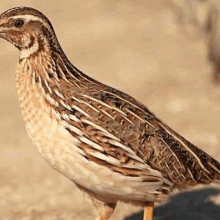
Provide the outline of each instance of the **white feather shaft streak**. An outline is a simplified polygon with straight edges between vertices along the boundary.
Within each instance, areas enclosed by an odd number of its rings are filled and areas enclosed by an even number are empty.
[[[85,97],[100,104],[108,108],[112,108],[113,107],[109,105],[104,102],[102,102],[102,101],[95,98],[87,95],[85,94],[83,94],[83,97]]]
[[[181,163],[175,153],[171,150],[169,145],[164,141],[163,140],[161,141],[165,144],[172,154],[176,159],[176,160],[182,169],[185,170],[185,168]],[[175,167],[175,166],[174,165],[174,167]],[[179,173],[179,172],[178,171],[178,173]]]
[[[75,105],[71,105],[71,108],[73,108],[78,111],[82,113],[84,115],[89,118],[91,118],[89,114],[88,114],[80,108],[79,107]]]
[[[126,109],[127,113],[128,112],[138,119],[144,123],[145,122],[147,122],[142,118],[138,116],[138,115],[131,111],[127,108]]]
[[[84,143],[87,144],[91,147],[100,151],[104,152],[104,149],[99,145],[90,140],[83,136],[78,138]]]
[[[101,108],[101,112],[102,112],[107,116],[113,120],[114,120],[114,117],[111,115],[106,111],[102,109]]]
[[[144,162],[141,158],[137,156],[135,152],[130,148],[124,145],[117,141],[113,140],[109,139],[111,140],[108,140],[105,142],[121,148],[131,154],[129,156],[136,160],[137,161],[142,162],[140,163],[144,163]]]
[[[161,124],[159,125],[171,136],[179,142],[180,142],[185,149],[193,155],[201,167],[205,172],[210,173],[204,166],[199,158],[186,144],[179,138],[172,133]]]
[[[106,161],[106,162],[117,166],[120,165],[120,161],[111,156],[107,156],[102,153],[101,153],[97,151],[95,151],[91,149],[90,149],[86,151],[88,152],[88,153],[93,156],[101,160]]]
[[[120,96],[117,95],[108,91],[103,90],[105,91],[102,92],[112,95],[114,97],[115,97],[119,99],[126,103],[127,103],[132,106],[139,109],[140,110],[145,113],[145,111],[139,107],[125,99]]]
[[[100,112],[100,111],[88,103],[82,100],[80,100],[80,102],[86,105],[93,110],[98,113]]]
[[[73,132],[77,134],[79,136],[83,136],[83,132],[79,129],[72,125],[69,125],[64,119],[62,122],[64,127],[65,126],[67,128],[68,128]]]
[[[107,104],[104,102],[102,102],[102,101],[95,98],[87,95],[85,94],[83,94],[83,96],[91,100],[97,102],[95,103],[99,103],[99,104],[108,108],[114,110],[123,115],[126,117],[127,117],[126,113],[122,111],[118,108],[114,107],[116,106],[111,106]]]
[[[84,122],[94,127],[94,129],[98,130],[103,132],[103,136],[104,134],[105,136],[113,139],[117,141],[121,141],[120,140],[106,130],[100,126],[96,124],[91,121],[86,119],[82,119],[82,122]]]

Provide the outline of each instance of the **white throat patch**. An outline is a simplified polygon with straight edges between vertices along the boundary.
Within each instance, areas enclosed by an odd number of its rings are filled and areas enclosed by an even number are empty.
[[[38,41],[35,39],[34,43],[30,48],[24,49],[21,50],[20,53],[19,57],[20,59],[27,58],[31,55],[37,51],[38,51],[39,47]]]

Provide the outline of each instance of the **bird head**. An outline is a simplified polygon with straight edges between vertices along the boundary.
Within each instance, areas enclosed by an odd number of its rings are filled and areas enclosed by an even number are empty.
[[[52,26],[50,22],[47,17],[37,10],[29,7],[17,7],[8,10],[0,15],[0,37],[8,41],[20,50],[20,58],[26,58],[33,54],[38,52],[42,50],[50,50],[52,46],[55,48],[59,48],[59,44],[56,37]]]

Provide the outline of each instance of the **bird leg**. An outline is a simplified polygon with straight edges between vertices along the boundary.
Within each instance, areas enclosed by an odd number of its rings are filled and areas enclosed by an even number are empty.
[[[99,215],[99,217],[95,220],[108,220],[111,216],[113,213],[116,206],[116,204],[112,203],[114,204],[105,203],[94,198],[92,200],[94,205],[95,205],[97,211]]]
[[[152,202],[147,203],[144,207],[144,213],[143,220],[152,220],[153,218],[154,203]]]

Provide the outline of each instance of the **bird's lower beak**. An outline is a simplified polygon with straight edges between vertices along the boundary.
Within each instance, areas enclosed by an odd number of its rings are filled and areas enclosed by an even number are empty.
[[[0,34],[2,34],[6,33],[6,31],[0,24]]]
[[[0,38],[5,38],[6,32],[3,28],[0,27]]]
[[[3,33],[4,35],[4,32],[0,27],[0,37]]]
[[[1,32],[0,30],[0,38],[1,38],[5,39],[6,35],[6,33],[5,32]]]

